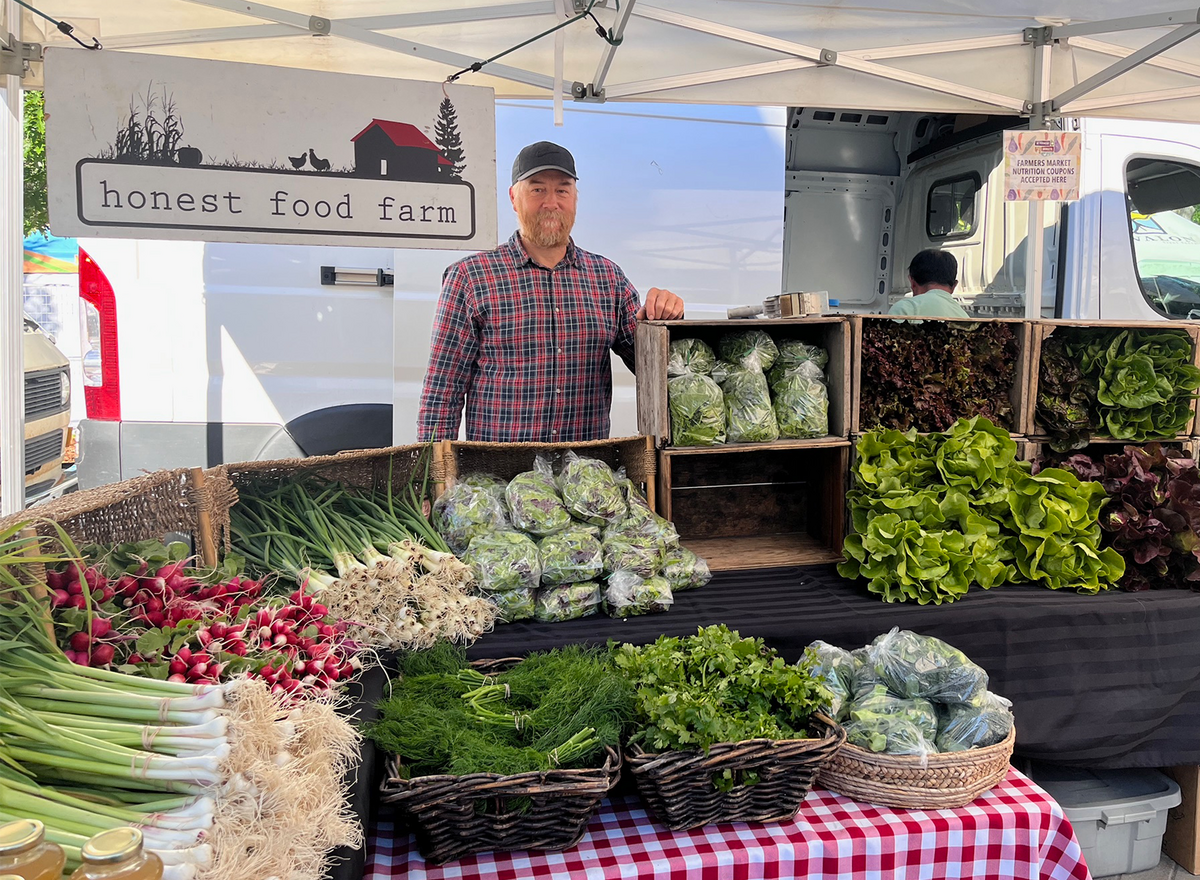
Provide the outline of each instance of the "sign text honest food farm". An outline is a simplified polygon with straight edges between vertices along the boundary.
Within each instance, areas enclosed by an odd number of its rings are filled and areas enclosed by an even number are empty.
[[[496,246],[494,103],[492,90],[435,84],[126,53],[87,53],[63,49],[46,52],[47,131],[51,231],[61,235],[470,249]]]

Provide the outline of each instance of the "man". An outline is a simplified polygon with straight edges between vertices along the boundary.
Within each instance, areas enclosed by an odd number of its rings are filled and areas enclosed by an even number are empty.
[[[544,140],[521,149],[513,165],[510,199],[518,220],[518,231],[495,250],[471,256],[447,268],[432,333],[430,357],[422,391],[417,423],[419,440],[455,439],[465,399],[467,439],[492,442],[551,442],[599,439],[609,435],[612,389],[610,350],[633,369],[634,336],[638,320],[682,318],[683,300],[669,291],[652,287],[641,305],[636,290],[615,263],[577,247],[571,238],[577,202],[575,161],[567,149]]]
[[[951,296],[957,284],[957,260],[950,252],[933,249],[924,249],[914,256],[908,269],[908,279],[913,296],[896,301],[888,313],[895,315],[968,318],[968,314]]]

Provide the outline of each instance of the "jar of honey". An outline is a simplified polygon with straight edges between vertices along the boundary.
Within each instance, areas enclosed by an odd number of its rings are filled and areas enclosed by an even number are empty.
[[[44,839],[45,830],[42,822],[34,819],[23,819],[0,824],[0,875],[12,875],[23,880],[60,880],[66,856],[60,846]]]
[[[141,830],[131,827],[123,827],[98,833],[81,847],[81,864],[71,876],[71,880],[161,880],[163,873],[163,862],[157,854],[144,851]]]

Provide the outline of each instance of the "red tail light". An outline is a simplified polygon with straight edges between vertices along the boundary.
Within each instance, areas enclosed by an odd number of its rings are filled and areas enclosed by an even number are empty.
[[[88,418],[98,420],[121,420],[117,321],[114,291],[103,271],[81,247],[79,253],[79,287],[81,299],[93,308],[88,310],[86,342],[91,349],[85,353],[85,399]]]

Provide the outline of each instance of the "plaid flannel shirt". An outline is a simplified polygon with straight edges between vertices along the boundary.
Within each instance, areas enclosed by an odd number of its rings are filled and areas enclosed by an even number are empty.
[[[617,353],[632,371],[636,317],[640,304],[637,292],[616,263],[569,244],[565,258],[551,270],[538,265],[529,257],[516,233],[496,250],[473,255],[450,266],[444,274],[418,416],[418,440],[454,439],[457,435],[465,398],[467,439],[492,442],[563,442],[605,438],[609,435],[612,386],[610,351]]]

